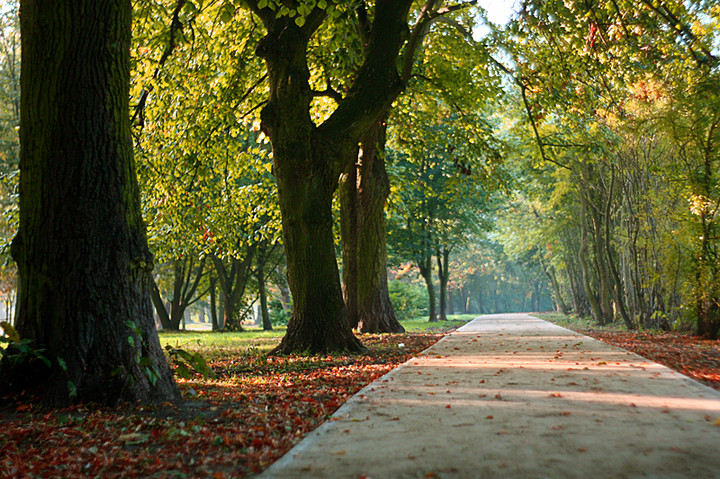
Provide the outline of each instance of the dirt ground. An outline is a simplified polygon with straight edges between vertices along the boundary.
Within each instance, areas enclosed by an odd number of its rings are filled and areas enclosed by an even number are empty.
[[[478,318],[356,394],[326,422],[259,477],[263,479],[280,478],[613,478],[720,478],[720,393],[669,369],[634,354],[523,314],[506,314]]]

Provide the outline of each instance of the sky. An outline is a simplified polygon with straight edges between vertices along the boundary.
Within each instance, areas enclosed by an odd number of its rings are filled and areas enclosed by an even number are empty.
[[[478,4],[487,11],[489,20],[497,24],[502,25],[506,24],[513,11],[516,0],[479,0]]]

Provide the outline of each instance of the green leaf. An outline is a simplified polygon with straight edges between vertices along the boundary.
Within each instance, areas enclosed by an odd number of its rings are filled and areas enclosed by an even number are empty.
[[[77,389],[75,385],[72,381],[68,381],[67,384],[68,391],[70,399],[71,398],[73,398],[77,396]]]
[[[175,375],[176,375],[181,378],[186,379],[191,379],[193,374],[192,373],[188,367],[183,363],[176,363],[176,367],[174,371]]]
[[[299,16],[295,18],[295,22],[298,27],[302,27],[305,23],[305,18],[301,16]]]

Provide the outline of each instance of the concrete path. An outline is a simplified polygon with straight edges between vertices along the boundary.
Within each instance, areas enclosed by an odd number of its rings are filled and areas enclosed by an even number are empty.
[[[711,424],[720,417],[720,393],[636,355],[523,314],[481,316],[353,396],[334,416],[258,477],[263,479],[318,478],[348,479],[423,478],[720,478],[720,427]]]

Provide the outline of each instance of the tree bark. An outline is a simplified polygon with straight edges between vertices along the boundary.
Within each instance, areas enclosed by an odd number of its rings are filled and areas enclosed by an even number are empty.
[[[148,249],[133,158],[129,118],[129,48],[131,41],[131,2],[124,0],[59,2],[26,0],[21,2],[22,64],[20,199],[19,229],[11,249],[18,266],[20,296],[15,327],[23,338],[28,339],[53,363],[49,371],[39,370],[27,361],[16,367],[3,360],[0,384],[3,388],[40,387],[45,403],[62,406],[74,400],[113,404],[122,401],[166,401],[179,397],[155,330],[150,297],[152,257]]]
[[[418,265],[421,275],[425,281],[428,294],[428,322],[437,322],[438,320],[434,287],[432,276],[432,256],[427,256],[423,262]]]
[[[436,255],[440,290],[439,295],[439,320],[447,321],[447,286],[449,278],[449,259],[450,251],[444,244],[441,248],[436,249]]]
[[[347,320],[352,327],[356,327],[359,323],[358,288],[358,237],[359,233],[358,190],[357,184],[358,178],[358,166],[353,159],[348,162],[347,169],[340,178],[339,187],[339,194],[341,213],[340,217],[342,245],[342,283],[343,293],[347,314]],[[356,159],[359,153],[358,149],[354,149],[351,156]]]
[[[263,329],[265,331],[269,331],[273,330],[268,308],[266,286],[266,280],[264,272],[264,263],[260,261],[257,267],[256,277],[258,284],[258,292],[260,303],[260,310]]]
[[[580,220],[581,236],[581,244],[578,256],[582,277],[582,283],[585,295],[588,301],[593,319],[598,325],[604,324],[603,317],[599,302],[592,289],[590,282],[590,275],[589,266],[587,260],[588,240],[586,218],[586,201],[584,197],[584,191],[581,190],[580,194],[581,210]]]
[[[212,331],[218,331],[221,329],[218,321],[217,302],[216,292],[217,284],[217,276],[211,276],[210,281],[211,311],[211,317]]]
[[[384,150],[386,139],[386,124],[379,120],[362,139],[358,165],[350,165],[351,172],[346,175],[347,180],[341,183],[342,192],[343,252],[343,283],[349,319],[361,333],[400,333],[406,331],[397,319],[389,295],[387,277],[387,261],[385,203],[390,191],[384,160]],[[351,289],[356,296],[348,296]]]

